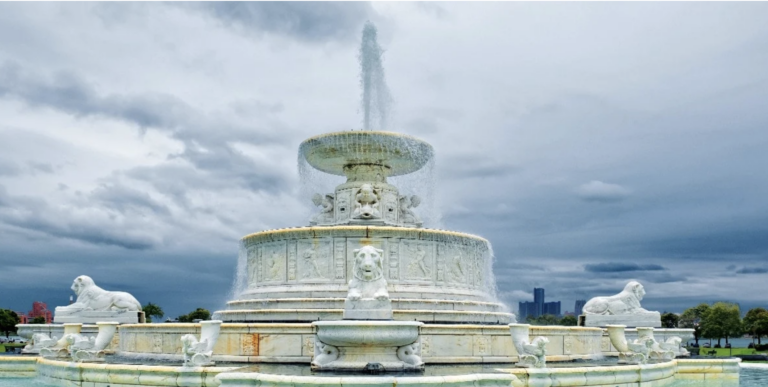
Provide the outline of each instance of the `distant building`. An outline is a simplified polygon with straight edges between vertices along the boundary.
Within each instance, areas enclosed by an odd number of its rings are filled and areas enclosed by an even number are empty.
[[[583,314],[583,308],[586,303],[586,300],[576,300],[575,303],[574,312],[576,316]]]
[[[28,324],[28,320],[26,315],[22,312],[16,311],[14,311],[17,315],[19,318],[19,324]]]
[[[32,310],[25,314],[18,312],[17,313],[20,319],[20,324],[26,324],[30,323],[34,318],[41,317],[45,319],[45,324],[51,324],[53,318],[52,314],[48,309],[46,304],[39,301],[33,302],[33,306]]]
[[[561,304],[560,300],[555,302],[551,302],[545,303],[544,302],[542,310],[542,314],[547,314],[556,316],[560,316],[561,314]]]
[[[545,303],[545,289],[541,288],[534,288],[534,301],[519,302],[519,305],[517,319],[520,322],[525,322],[528,317],[537,318],[545,314],[549,314],[557,316],[561,316],[561,301]]]

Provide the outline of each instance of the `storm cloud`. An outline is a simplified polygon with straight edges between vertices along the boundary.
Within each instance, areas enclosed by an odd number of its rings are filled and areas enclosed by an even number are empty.
[[[0,284],[0,306],[25,311],[35,299],[55,306],[67,303],[69,283],[77,274],[89,274],[106,288],[134,291],[141,302],[156,302],[172,317],[198,307],[221,309],[229,296],[236,268],[239,237],[259,230],[306,225],[312,212],[311,194],[330,191],[342,179],[325,175],[297,176],[297,150],[302,140],[319,133],[360,128],[358,42],[361,25],[369,19],[378,25],[388,83],[395,101],[392,129],[430,141],[436,151],[435,169],[396,180],[406,192],[431,198],[416,209],[430,227],[466,231],[487,238],[493,245],[499,299],[511,306],[529,298],[533,287],[545,287],[548,300],[560,300],[569,311],[574,300],[618,293],[631,278],[646,283],[645,308],[678,312],[700,302],[732,300],[746,308],[766,302],[751,290],[764,285],[768,260],[768,130],[768,3],[444,3],[226,3],[0,3],[0,225],[0,263],[7,280]]]
[[[588,272],[598,273],[611,272],[643,271],[654,271],[667,270],[666,268],[660,265],[653,264],[643,265],[632,263],[620,263],[613,262],[609,263],[588,264],[584,266],[584,270]]]

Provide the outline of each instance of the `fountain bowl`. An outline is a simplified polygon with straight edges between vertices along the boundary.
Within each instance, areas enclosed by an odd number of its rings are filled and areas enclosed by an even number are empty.
[[[316,327],[318,340],[326,344],[341,347],[359,347],[364,346],[397,347],[415,343],[419,338],[419,330],[423,323],[416,321],[381,321],[359,320],[338,320],[336,321],[318,321],[311,324]]]
[[[434,151],[431,145],[414,137],[397,133],[378,131],[346,131],[324,134],[309,138],[300,145],[299,153],[313,167],[324,172],[335,175],[345,176],[349,174],[348,169],[353,166],[364,166],[379,167],[385,175],[381,177],[404,175],[419,170],[433,157]]]

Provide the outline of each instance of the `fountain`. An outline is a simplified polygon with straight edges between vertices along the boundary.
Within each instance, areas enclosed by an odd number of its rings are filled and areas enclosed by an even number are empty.
[[[323,134],[307,139],[299,145],[299,158],[318,171],[347,178],[331,192],[314,194],[312,201],[320,210],[309,219],[309,226],[257,232],[241,238],[243,288],[215,315],[218,320],[181,324],[142,324],[132,296],[121,292],[96,292],[97,299],[59,310],[69,318],[108,318],[61,325],[19,325],[21,334],[35,339],[26,356],[0,356],[0,387],[4,377],[35,377],[51,385],[102,386],[314,386],[318,385],[415,386],[433,385],[450,386],[663,386],[679,378],[705,380],[716,378],[720,386],[738,384],[739,359],[678,359],[680,339],[668,336],[690,332],[659,330],[637,323],[633,332],[620,325],[576,327],[518,325],[514,316],[494,297],[491,247],[485,238],[465,233],[425,228],[416,208],[425,200],[415,195],[405,195],[387,179],[417,172],[431,162],[435,151],[427,142],[407,135],[371,129],[387,127],[390,98],[384,79],[375,27],[366,25],[361,52],[364,130]],[[655,316],[620,297],[604,297],[588,305],[594,316],[618,315],[603,321],[632,321],[632,311]],[[81,294],[96,286],[88,276],[74,282]],[[102,301],[117,303],[95,313],[84,313]],[[630,290],[637,296],[639,287],[633,284]],[[667,341],[656,342],[654,332]],[[630,342],[626,335],[637,335],[637,340]],[[98,336],[88,337],[97,327]]]

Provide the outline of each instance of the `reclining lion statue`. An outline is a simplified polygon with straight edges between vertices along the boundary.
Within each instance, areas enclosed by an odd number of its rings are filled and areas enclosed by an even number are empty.
[[[77,296],[77,300],[73,304],[56,308],[56,312],[101,311],[141,311],[142,307],[138,300],[128,293],[120,291],[108,291],[103,289],[96,285],[91,277],[84,275],[80,275],[74,280],[71,288]]]
[[[603,297],[596,297],[589,300],[583,308],[583,314],[588,315],[623,315],[645,313],[653,313],[641,307],[640,302],[646,294],[643,285],[636,281],[630,281],[625,287],[623,291],[616,295]]]

